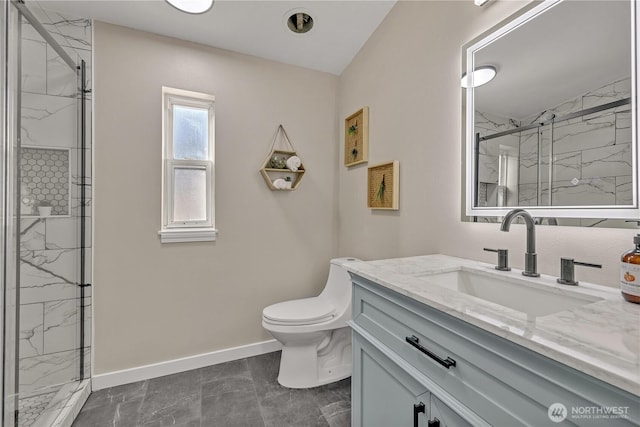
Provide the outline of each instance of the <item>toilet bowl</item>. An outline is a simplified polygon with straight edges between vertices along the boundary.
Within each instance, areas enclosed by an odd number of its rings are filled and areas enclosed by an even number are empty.
[[[349,273],[342,267],[345,263],[359,260],[355,258],[337,258],[331,260],[329,274],[325,287],[320,296],[282,302],[266,307],[263,311],[262,326],[283,345],[278,380],[282,386],[290,388],[311,388],[343,379],[351,376],[351,333],[346,323],[351,317],[351,283]]]

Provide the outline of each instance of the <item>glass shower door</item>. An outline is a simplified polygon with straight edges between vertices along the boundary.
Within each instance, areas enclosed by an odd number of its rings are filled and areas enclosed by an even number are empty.
[[[8,44],[15,47],[15,61],[9,60],[9,64],[18,64],[18,77],[12,90],[17,96],[12,108],[16,111],[15,129],[18,143],[11,162],[15,168],[15,189],[8,199],[16,214],[16,266],[15,293],[5,299],[5,323],[14,325],[15,340],[5,336],[4,351],[13,356],[13,362],[5,363],[5,371],[13,383],[5,389],[5,420],[22,427],[58,425],[74,397],[85,392],[88,360],[86,342],[89,293],[87,287],[86,196],[90,189],[86,182],[87,166],[91,157],[84,142],[86,138],[85,111],[87,103],[81,79],[82,54],[74,47],[75,35],[66,36],[60,27],[68,22],[36,6],[12,2],[9,10],[15,29],[8,31]]]
[[[0,170],[0,204],[1,208],[0,241],[0,301],[2,305],[1,323],[4,341],[0,352],[3,356],[2,409],[2,426],[11,427],[15,425],[15,415],[18,404],[17,395],[17,287],[18,264],[17,243],[17,214],[15,210],[18,192],[15,158],[19,141],[19,112],[18,108],[20,68],[8,65],[19,63],[19,46],[17,42],[19,33],[19,13],[7,2],[3,2],[1,12],[2,24],[0,51],[0,74],[1,78],[0,91],[2,98],[0,120],[2,135]]]

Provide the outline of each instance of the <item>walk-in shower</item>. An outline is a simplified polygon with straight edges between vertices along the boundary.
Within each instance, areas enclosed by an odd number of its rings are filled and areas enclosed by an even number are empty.
[[[2,323],[3,394],[2,419],[4,426],[69,426],[89,393],[91,310],[91,86],[90,72],[92,41],[90,20],[71,19],[46,10],[36,1],[11,0],[2,3],[1,60],[0,77],[2,148],[0,152],[0,199],[1,207],[0,248]]]
[[[476,111],[475,168],[475,206],[483,207],[526,206],[545,206],[626,205],[631,203],[631,193],[633,169],[631,139],[631,79],[625,78],[596,89],[591,93],[570,100],[556,108],[557,114],[551,110],[547,110],[530,118],[519,120]]]

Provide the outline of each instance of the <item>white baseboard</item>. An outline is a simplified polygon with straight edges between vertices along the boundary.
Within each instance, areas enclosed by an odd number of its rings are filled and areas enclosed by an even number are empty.
[[[130,383],[177,373],[244,358],[281,350],[282,346],[277,340],[270,340],[259,342],[198,355],[133,368],[96,375],[92,376],[92,387],[93,391]]]

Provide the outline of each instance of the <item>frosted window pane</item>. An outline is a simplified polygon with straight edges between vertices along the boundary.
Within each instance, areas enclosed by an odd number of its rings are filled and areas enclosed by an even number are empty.
[[[173,109],[173,153],[174,159],[183,159],[208,160],[208,146],[207,142],[208,130],[208,109],[179,106],[175,105]]]
[[[173,214],[175,222],[190,221],[206,221],[206,171],[201,169],[177,168],[174,171],[174,210]]]

